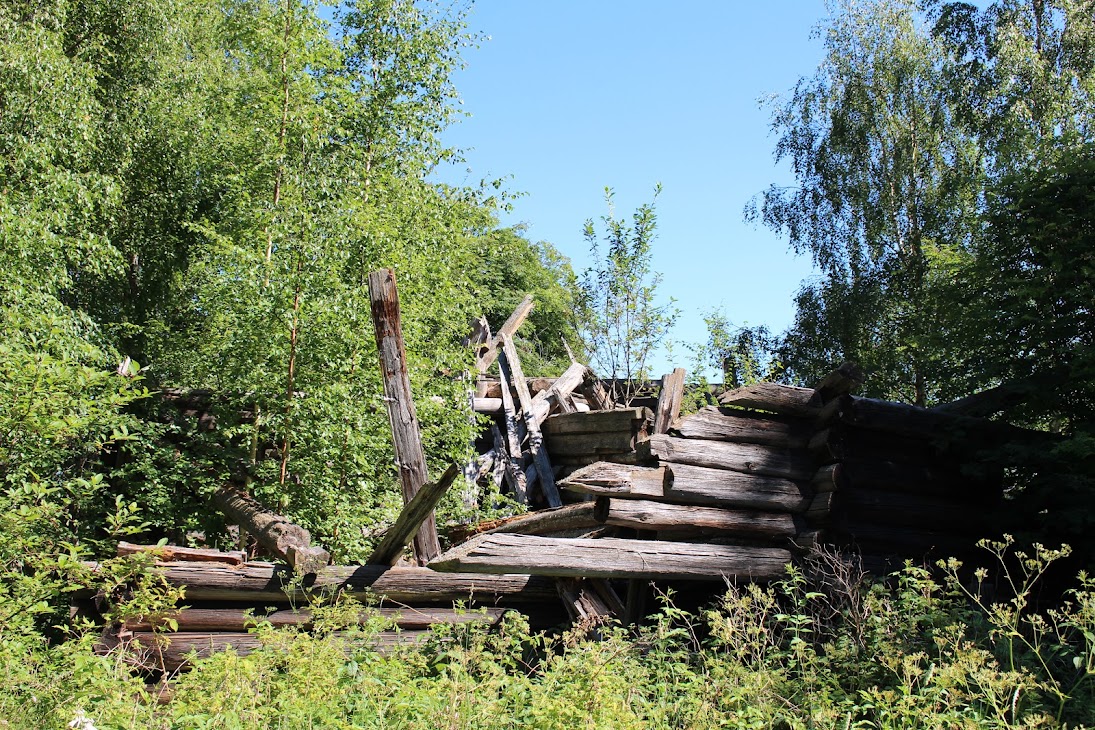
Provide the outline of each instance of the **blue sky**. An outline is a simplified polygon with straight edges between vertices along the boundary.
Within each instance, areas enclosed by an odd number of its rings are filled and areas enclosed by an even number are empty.
[[[788,168],[774,164],[768,111],[757,106],[759,97],[789,91],[800,76],[812,74],[821,57],[821,44],[810,32],[825,13],[824,0],[776,0],[765,3],[724,2],[523,2],[516,0],[477,0],[470,17],[470,27],[491,37],[478,49],[467,49],[467,67],[455,79],[470,117],[446,132],[447,143],[466,149],[466,164],[444,175],[455,183],[509,176],[508,188],[522,193],[504,224],[527,223],[529,238],[551,242],[581,270],[588,263],[581,224],[605,213],[603,187],[615,188],[617,213],[626,215],[650,199],[656,182],[664,187],[658,200],[659,236],[653,248],[653,266],[664,274],[661,292],[676,299],[681,312],[672,361],[661,355],[653,368],[655,375],[671,366],[691,364],[685,344],[706,339],[702,314],[719,307],[737,324],[765,324],[779,332],[792,321],[794,292],[811,271],[810,261],[790,254],[785,242],[766,229],[743,222],[742,209],[749,199],[772,183],[791,184]]]

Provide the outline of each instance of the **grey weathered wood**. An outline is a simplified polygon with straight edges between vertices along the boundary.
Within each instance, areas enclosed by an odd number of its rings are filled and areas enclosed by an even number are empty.
[[[636,435],[629,430],[611,432],[566,434],[551,434],[546,439],[546,446],[553,458],[559,457],[627,453],[635,451],[638,442]]]
[[[404,604],[465,602],[470,601],[493,604],[534,603],[554,599],[555,591],[551,582],[526,575],[491,575],[441,574],[425,568],[393,568],[385,566],[327,566],[303,584],[293,581],[292,571],[267,563],[249,563],[242,566],[230,566],[214,563],[180,562],[159,564],[155,569],[172,586],[186,586],[185,602],[212,601],[238,602],[256,605],[298,604],[308,602],[314,595],[325,596],[340,592],[360,600],[377,602],[390,601]]]
[[[475,413],[480,413],[490,415],[498,415],[502,412],[503,404],[501,398],[474,397],[473,402],[473,409]]]
[[[545,450],[539,422],[533,410],[532,399],[527,387],[516,349],[512,341],[506,334],[501,333],[503,355],[500,364],[508,370],[512,379],[516,384],[522,415],[528,435],[530,453],[538,474],[541,491],[549,507],[558,507],[562,504],[555,481],[547,451]],[[555,393],[561,396],[559,390],[555,387]]]
[[[808,508],[813,491],[794,481],[778,478],[750,475],[731,471],[680,464],[671,464],[658,467],[645,467],[599,462],[577,470],[559,484],[570,492],[629,498],[641,498],[680,504],[714,505],[732,508],[787,512],[801,512]]]
[[[171,545],[143,545],[120,541],[117,547],[117,555],[121,556],[144,553],[154,553],[158,560],[165,562],[184,560],[218,562],[233,565],[240,565],[247,562],[246,554],[241,551],[223,551],[211,549],[189,548]]]
[[[602,497],[597,500],[596,518],[606,524],[643,530],[669,530],[690,529],[712,533],[731,533],[743,536],[769,538],[794,536],[797,530],[794,518],[787,513],[748,511],[691,505],[687,506],[663,503],[650,500],[612,498]]]
[[[550,390],[549,397],[556,405],[558,411],[562,414],[568,414],[578,412],[571,394],[563,394],[553,385]]]
[[[367,562],[371,564],[384,565],[391,565],[398,561],[404,549],[411,541],[425,519],[432,515],[436,506],[461,473],[461,469],[452,463],[437,482],[425,484],[405,506],[398,516],[396,521],[387,531]]]
[[[681,406],[683,399],[686,371],[682,368],[676,368],[670,373],[663,376],[656,409],[653,433],[658,434],[664,434],[668,432],[679,416]]]
[[[268,623],[276,628],[291,627],[310,628],[315,617],[310,609],[282,608],[269,612],[248,607],[238,606],[218,608],[181,608],[151,617],[126,621],[123,627],[134,632],[164,630],[170,626],[169,621],[173,621],[180,632],[243,632],[259,623]],[[360,623],[379,617],[404,630],[424,630],[435,624],[492,623],[502,618],[507,609],[497,608],[484,608],[469,610],[434,607],[383,607],[364,610],[357,619]]]
[[[529,294],[522,301],[506,321],[499,329],[494,338],[486,348],[481,351],[477,361],[477,370],[484,374],[497,358],[500,352],[503,336],[513,337],[534,307],[534,300]]]
[[[815,417],[821,406],[820,400],[813,389],[769,383],[759,383],[753,385],[745,386],[728,392],[719,397],[719,402],[724,405],[733,406],[801,417]]]
[[[578,386],[578,390],[585,398],[592,411],[607,411],[614,409],[614,403],[610,393],[604,387],[600,380],[593,374],[592,370],[587,369],[585,378],[581,385]]]
[[[527,535],[500,534],[479,536],[448,551],[430,563],[435,570],[493,573],[515,572],[562,577],[573,577],[717,581],[740,578],[764,580],[781,576],[791,557],[788,551],[776,548],[748,548],[610,538],[594,539],[559,539]]]
[[[561,599],[572,621],[576,623],[589,624],[599,624],[613,619],[619,616],[603,595],[592,586],[590,579],[574,578],[561,578],[556,581]]]
[[[549,415],[556,402],[556,398],[570,395],[591,375],[588,367],[580,363],[572,363],[556,381],[551,388],[542,391],[533,396],[531,409],[534,418],[538,424],[542,424]]]
[[[500,369],[500,379],[502,386],[502,396],[504,420],[505,454],[509,462],[507,471],[511,476],[511,485],[514,490],[514,497],[520,504],[527,504],[528,500],[527,489],[527,480],[522,464],[522,444],[526,432],[523,425],[519,423],[515,406],[510,389],[508,376],[504,369]]]
[[[326,565],[330,556],[323,548],[311,545],[311,537],[308,531],[266,508],[248,495],[233,487],[225,485],[217,489],[213,495],[214,501],[220,510],[233,522],[242,526],[265,548],[278,557],[285,560],[299,572],[312,573]]]
[[[718,440],[774,446],[784,448],[802,448],[807,445],[808,430],[805,424],[775,418],[753,415],[736,409],[707,406],[695,413],[679,420],[673,431],[685,438]]]
[[[744,473],[783,477],[794,479],[810,479],[814,473],[813,463],[805,450],[780,448],[762,445],[685,439],[657,434],[644,443],[650,448],[650,453],[661,461],[730,470]]]
[[[452,540],[461,541],[477,534],[511,533],[534,534],[542,534],[567,530],[588,529],[596,527],[600,524],[594,517],[594,502],[583,502],[552,509],[538,510],[527,514],[485,521],[454,532]]]
[[[419,425],[411,392],[404,341],[401,328],[400,311],[394,271],[389,268],[369,273],[368,284],[372,315],[387,409],[404,503],[409,503],[427,480],[426,462],[422,446]],[[424,564],[441,551],[432,513],[423,523],[414,539],[414,553],[419,564]]]
[[[543,422],[543,431],[547,436],[614,432],[628,432],[634,434],[644,430],[644,424],[653,418],[650,409],[642,407],[635,407],[608,411],[593,411],[578,413],[552,415]]]
[[[124,643],[128,649],[125,655],[126,661],[140,669],[172,673],[187,670],[192,657],[205,658],[215,653],[231,649],[241,657],[258,650],[265,640],[261,634],[242,632],[198,632],[160,633],[135,632],[126,635]],[[431,636],[431,631],[390,631],[370,634],[365,639],[360,633],[334,632],[333,636],[345,639],[347,649],[364,644],[379,652],[390,651],[396,647],[421,643]],[[104,653],[108,648],[101,644],[95,650]]]
[[[828,374],[818,383],[813,387],[817,398],[822,404],[835,398],[850,393],[860,387],[864,381],[864,375],[862,370],[855,362],[845,362]]]

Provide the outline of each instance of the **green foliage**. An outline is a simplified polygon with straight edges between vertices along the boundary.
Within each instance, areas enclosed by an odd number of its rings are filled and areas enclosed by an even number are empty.
[[[978,728],[1085,727],[1095,709],[1095,589],[1086,576],[1054,608],[1035,611],[1032,600],[1043,572],[1064,553],[1038,547],[1017,555],[1008,542],[988,543],[996,568],[977,572],[974,580],[953,560],[939,582],[925,568],[909,565],[884,580],[869,580],[848,556],[819,553],[775,584],[733,586],[721,601],[699,617],[674,607],[670,597],[637,633],[603,625],[594,641],[583,628],[554,637],[530,633],[523,619],[513,613],[496,626],[466,624],[435,628],[425,642],[379,652],[368,646],[387,625],[376,616],[355,627],[361,607],[348,601],[318,609],[316,635],[256,625],[261,648],[243,658],[230,651],[193,662],[193,670],[175,678],[173,699],[160,705],[126,669],[124,653],[93,657],[87,638],[52,647],[6,636],[0,642],[0,675],[13,691],[0,695],[0,716],[12,729],[62,725],[81,715],[99,727],[245,728],[286,727],[343,728],[426,727],[465,728],[619,728],[722,727],[749,728],[948,727]],[[1002,592],[999,601],[986,600],[986,576]],[[134,602],[155,609],[155,589]]]
[[[615,216],[612,190],[606,187],[605,200],[610,212],[600,219],[605,231],[599,234],[592,218],[585,222],[584,233],[594,265],[584,271],[580,281],[581,305],[586,319],[581,330],[593,365],[603,376],[621,379],[624,391],[615,395],[627,403],[634,396],[632,382],[646,380],[649,357],[660,347],[671,330],[678,314],[672,299],[664,304],[657,304],[657,291],[662,276],[652,270],[651,261],[657,221],[653,202],[641,206],[633,213],[630,224]],[[599,237],[607,244],[603,256],[600,250]],[[660,186],[655,189],[655,201],[660,190]]]

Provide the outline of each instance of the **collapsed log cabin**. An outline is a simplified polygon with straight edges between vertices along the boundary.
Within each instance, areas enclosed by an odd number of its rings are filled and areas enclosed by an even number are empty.
[[[229,490],[216,502],[289,567],[251,561],[239,553],[122,545],[119,551],[160,550],[163,580],[186,589],[184,605],[170,615],[107,628],[102,650],[135,642],[149,649],[140,655],[139,667],[169,672],[185,668],[191,651],[200,656],[228,645],[245,654],[259,645],[247,631],[251,614],[276,626],[310,627],[309,603],[320,596],[348,595],[373,605],[394,629],[372,638],[379,650],[418,640],[429,623],[498,622],[506,611],[523,611],[534,627],[642,618],[652,586],[690,584],[714,598],[729,581],[769,581],[783,576],[786,565],[813,546],[827,544],[859,551],[866,566],[883,569],[902,560],[963,555],[991,526],[992,510],[1002,502],[1001,469],[979,464],[978,447],[1047,436],[943,409],[930,410],[854,396],[863,375],[846,363],[811,389],[764,382],[726,392],[716,404],[681,417],[685,371],[670,372],[647,405],[616,404],[587,366],[575,362],[558,378],[526,378],[511,339],[534,305],[526,298],[495,336],[482,321],[469,341],[477,346],[477,379],[469,389],[469,407],[491,420],[478,459],[431,482],[426,476],[403,356],[393,275],[378,271],[374,317],[389,400],[392,432],[406,505],[365,566],[329,566],[323,548],[310,545],[308,533]],[[440,551],[432,526],[434,506],[463,472],[471,499],[490,488],[529,506],[528,514],[450,529],[448,550]],[[409,545],[420,567],[398,564]],[[487,377],[486,369],[498,361],[498,378]],[[168,618],[177,631],[161,631]],[[248,507],[236,510],[230,497]]]

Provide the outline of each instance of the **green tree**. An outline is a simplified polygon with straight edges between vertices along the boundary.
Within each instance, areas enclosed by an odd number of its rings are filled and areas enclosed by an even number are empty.
[[[582,331],[592,363],[602,374],[623,381],[616,396],[628,403],[634,394],[635,383],[648,377],[647,367],[650,356],[661,346],[672,327],[678,314],[672,299],[663,304],[657,304],[657,290],[662,277],[652,269],[652,249],[657,221],[653,202],[641,206],[632,214],[630,225],[626,219],[617,218],[613,206],[613,191],[606,187],[605,200],[610,211],[599,219],[604,229],[600,234],[592,218],[585,222],[584,233],[594,264],[584,271],[580,281],[581,304],[586,319]],[[605,242],[605,251],[601,253],[599,238]],[[654,196],[655,202],[661,188],[657,186]]]
[[[913,1],[881,0],[867,3],[840,3],[820,31],[827,54],[814,76],[801,79],[788,98],[776,101],[772,127],[779,135],[775,158],[789,160],[798,182],[790,190],[773,186],[747,206],[746,216],[787,235],[793,251],[810,254],[821,273],[820,281],[805,284],[799,296],[797,320],[787,339],[796,346],[784,349],[783,361],[798,380],[813,380],[844,358],[859,361],[870,373],[869,386],[875,394],[905,399],[921,405],[946,394],[947,353],[940,346],[942,333],[930,317],[931,261],[943,248],[967,241],[975,233],[982,175],[980,147],[959,123],[948,101],[946,58],[924,27]]]

